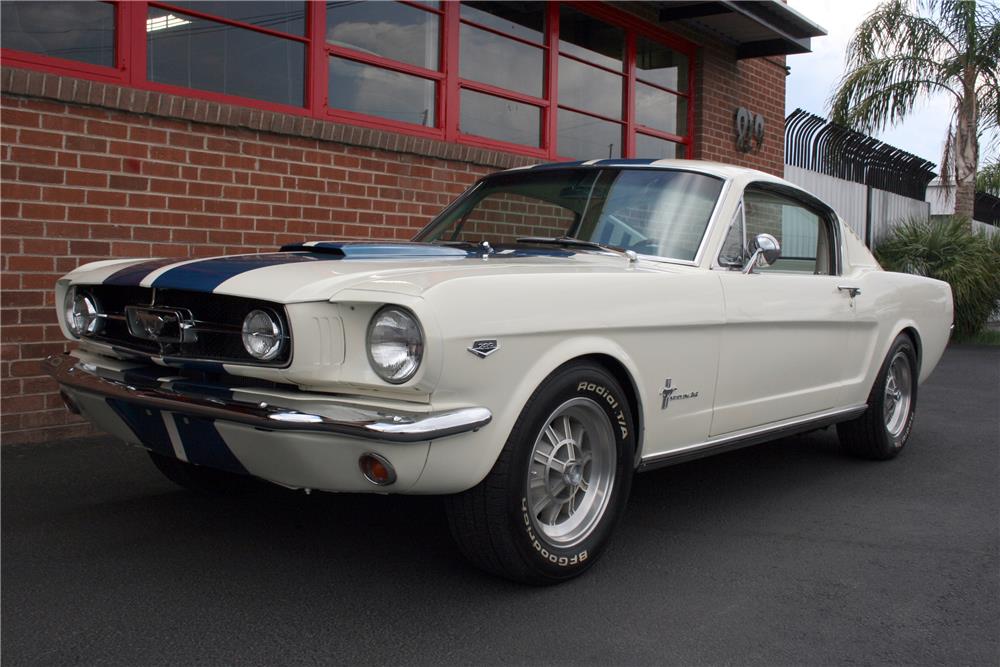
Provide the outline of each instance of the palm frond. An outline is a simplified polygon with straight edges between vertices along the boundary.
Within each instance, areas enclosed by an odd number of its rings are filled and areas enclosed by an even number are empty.
[[[956,105],[962,96],[950,84],[949,78],[941,65],[920,57],[902,56],[891,56],[872,60],[848,72],[841,81],[830,103],[833,120],[863,132],[876,132],[900,121],[908,115],[917,102],[940,92],[950,93],[955,99]]]

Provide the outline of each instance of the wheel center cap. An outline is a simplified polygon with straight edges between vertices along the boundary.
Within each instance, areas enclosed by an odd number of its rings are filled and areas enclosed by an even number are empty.
[[[574,487],[578,487],[582,481],[582,468],[579,463],[572,463],[565,471],[564,476],[564,480],[567,485]]]

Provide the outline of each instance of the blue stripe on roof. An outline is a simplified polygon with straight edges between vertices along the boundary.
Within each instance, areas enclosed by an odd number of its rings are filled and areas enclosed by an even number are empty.
[[[560,162],[554,163],[545,163],[531,166],[530,169],[532,171],[550,169],[580,166],[584,164],[584,161],[577,160],[579,161]]]
[[[640,158],[634,158],[632,159],[604,159],[594,163],[594,166],[615,166],[619,165],[624,166],[645,166],[658,161],[658,159]]]
[[[607,159],[545,163],[531,166],[527,170],[532,171],[575,167],[584,166],[598,167],[605,166],[647,166],[660,160],[660,158],[611,158]]]

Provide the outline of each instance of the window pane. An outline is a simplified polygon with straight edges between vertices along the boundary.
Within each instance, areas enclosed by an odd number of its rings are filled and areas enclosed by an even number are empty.
[[[622,156],[622,125],[598,119],[561,108],[558,112],[558,138],[557,153],[561,156],[585,160],[590,159],[617,158]]]
[[[332,44],[434,70],[439,68],[439,19],[438,15],[395,2],[328,2],[326,41]]]
[[[543,79],[544,53],[543,49],[529,46],[464,24],[461,26],[460,43],[460,77],[469,79],[538,97],[543,96]]]
[[[147,76],[152,81],[297,106],[303,106],[305,46],[301,43],[150,7],[148,17],[147,37],[148,41]]]
[[[446,240],[478,244],[487,239],[494,245],[513,244],[520,238],[535,236],[546,237],[564,236],[578,218],[574,211],[561,205],[558,201],[553,202],[527,194],[501,191],[487,196],[476,203],[472,209],[455,221],[454,228],[447,231],[440,237]]]
[[[544,41],[544,3],[510,2],[462,2],[461,17],[524,39],[540,43]]]
[[[761,233],[769,233],[777,238],[781,246],[781,257],[772,265],[759,270],[788,271],[828,275],[830,271],[832,246],[825,221],[816,213],[793,200],[767,192],[749,190],[744,193],[744,205],[746,216],[747,238],[751,239]]]
[[[683,135],[687,133],[687,99],[637,82],[636,87],[635,107],[636,121],[642,125],[668,133]]]
[[[688,87],[688,60],[685,55],[678,53],[663,45],[639,36],[636,47],[636,74],[637,78],[671,89],[686,92]]]
[[[460,128],[461,132],[490,138],[501,141],[535,147],[541,146],[541,109],[535,106],[464,89],[461,92],[461,109]]]
[[[202,13],[260,26],[273,30],[301,36],[305,36],[305,3],[301,1],[212,1],[197,0],[180,1],[168,0],[171,5],[188,8]]]
[[[623,67],[624,39],[624,31],[620,28],[607,24],[568,7],[562,7],[560,11],[559,38],[559,47],[562,51],[601,65],[621,71]]]
[[[613,245],[630,248],[640,253],[689,261],[694,260],[723,185],[723,181],[700,174],[677,171],[655,169],[651,170],[622,170],[617,177],[590,238]]]
[[[560,57],[558,77],[559,99],[560,104],[594,112],[609,117],[618,119],[622,118],[622,93],[623,77],[564,57]]]
[[[435,104],[436,85],[433,81],[339,58],[331,58],[329,69],[329,107],[431,127],[436,125]]]
[[[672,158],[685,158],[685,149],[684,145],[641,133],[636,133],[636,139],[635,158],[655,158],[659,159]]]
[[[115,22],[114,7],[110,4],[95,2],[4,2],[0,3],[0,24],[2,28],[0,43],[5,48],[31,52],[65,59],[110,67],[114,66],[114,32]]]

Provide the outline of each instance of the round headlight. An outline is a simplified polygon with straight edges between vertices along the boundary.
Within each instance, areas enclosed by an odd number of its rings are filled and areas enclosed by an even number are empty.
[[[82,291],[73,286],[66,293],[64,300],[64,308],[65,320],[67,327],[73,335],[78,337],[85,334],[95,334],[99,332],[103,324],[103,318],[98,301],[93,295]]]
[[[284,341],[284,334],[280,320],[273,314],[263,310],[253,310],[245,318],[242,327],[242,339],[245,349],[253,358],[263,361],[268,361],[276,358],[282,349]]]
[[[421,363],[423,351],[423,338],[418,322],[412,314],[400,307],[388,306],[376,312],[369,325],[367,337],[369,363],[378,376],[387,382],[394,384],[401,384],[413,377]]]

